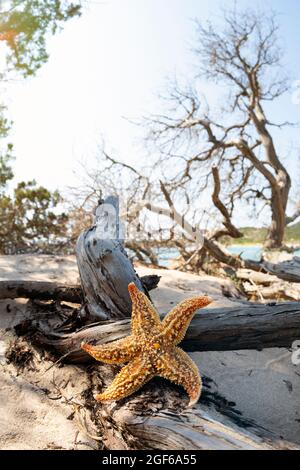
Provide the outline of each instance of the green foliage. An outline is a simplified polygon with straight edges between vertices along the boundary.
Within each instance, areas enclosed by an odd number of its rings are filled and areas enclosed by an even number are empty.
[[[4,113],[6,110],[5,106],[1,105],[3,106],[0,105],[0,138],[4,138],[7,137],[11,126],[11,124],[5,116]]]
[[[12,144],[8,144],[6,150],[6,152],[1,155],[0,153],[0,197],[1,199],[2,194],[5,189],[8,182],[13,178],[13,174],[12,169],[10,165],[12,158],[12,157],[11,153],[13,148]]]
[[[33,181],[19,183],[10,196],[7,191],[7,185],[13,177],[11,165],[13,157],[13,145],[7,141],[11,124],[5,116],[6,107],[0,104],[0,138],[2,142],[0,153],[0,253],[5,254],[32,249],[37,250],[50,251],[58,246],[65,238],[68,218],[66,214],[59,212],[60,196],[58,192],[52,192]],[[79,15],[81,11],[80,1],[58,0],[0,0],[0,48],[5,50],[6,68],[0,73],[0,79],[6,79],[11,77],[11,72],[26,77],[34,75],[37,71],[48,59],[47,46],[48,37],[55,34],[67,20]]]
[[[75,2],[56,0],[10,0],[3,3],[2,11],[0,13],[0,36],[7,44],[9,51],[7,54],[7,71],[13,70],[19,72],[24,76],[33,75],[48,59],[48,55],[46,45],[48,35],[54,35],[65,21],[81,14],[81,6],[80,2]]]
[[[286,229],[285,236],[285,241],[288,242],[292,243],[297,242],[295,243],[300,243],[300,222],[296,223],[287,227]]]
[[[4,194],[0,198],[0,254],[7,254],[31,250],[45,251],[50,252],[57,248],[65,239],[68,216],[64,213],[58,213],[58,207],[62,199],[57,191],[52,193],[47,189],[37,185],[34,180],[27,183],[23,182],[19,183],[14,190],[12,198]]]

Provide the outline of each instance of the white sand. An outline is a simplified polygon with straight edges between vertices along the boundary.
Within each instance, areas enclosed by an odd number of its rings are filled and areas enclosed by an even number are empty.
[[[0,300],[0,449],[47,449],[51,448],[78,449],[96,448],[97,442],[86,434],[77,414],[71,419],[66,419],[76,408],[81,393],[87,386],[87,378],[84,368],[69,365],[62,368],[56,366],[47,372],[45,371],[53,362],[39,357],[35,358],[33,371],[26,369],[18,374],[14,365],[8,364],[4,356],[5,351],[15,336],[11,328],[30,313],[25,308],[25,300]],[[221,395],[230,402],[234,402],[244,418],[250,419],[285,439],[300,444],[300,366],[292,365],[290,354],[286,349],[270,349],[263,351],[207,352],[193,353],[192,357],[197,363],[202,374],[212,379],[211,391]],[[231,304],[231,300],[223,296],[224,290],[238,296],[238,293],[230,281],[209,276],[201,276],[169,270],[154,270],[140,266],[136,269],[141,274],[157,273],[162,276],[159,287],[151,293],[154,302],[160,312],[166,312],[175,304],[184,298],[201,293],[211,295],[215,300],[211,308],[221,305],[226,306]],[[21,255],[0,257],[0,279],[55,280],[62,282],[76,283],[79,279],[75,257],[64,257]],[[268,361],[281,357],[284,353],[286,357],[269,365]],[[92,423],[88,423],[89,433],[95,434]]]

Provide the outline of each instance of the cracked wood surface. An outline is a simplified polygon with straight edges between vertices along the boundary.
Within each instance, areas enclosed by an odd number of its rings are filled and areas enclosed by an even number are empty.
[[[249,302],[237,307],[214,308],[204,309],[194,317],[187,332],[186,337],[182,344],[183,349],[187,351],[214,351],[248,349],[261,349],[275,347],[290,347],[293,341],[300,337],[300,302],[290,302],[271,305],[253,304]],[[40,344],[53,346],[59,354],[69,353],[67,360],[77,362],[85,362],[89,356],[79,347],[82,341],[88,342],[93,341],[98,344],[105,343],[120,339],[130,334],[130,319],[120,321],[104,322],[89,326],[70,334],[53,333],[46,323],[40,323],[36,334]]]

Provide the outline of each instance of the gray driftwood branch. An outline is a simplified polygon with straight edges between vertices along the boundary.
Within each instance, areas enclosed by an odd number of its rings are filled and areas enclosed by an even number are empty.
[[[293,341],[300,338],[300,302],[288,302],[274,305],[251,304],[250,303],[233,307],[203,309],[200,313],[196,314],[188,330],[182,346],[187,351],[217,351],[251,349],[260,349],[278,347],[291,347]],[[91,359],[80,347],[81,342],[95,341],[100,344],[120,339],[130,334],[130,319],[119,321],[103,322],[66,335],[54,333],[45,326],[40,326],[38,334],[38,344],[53,346],[60,355],[70,352],[67,360],[73,362],[84,362]]]

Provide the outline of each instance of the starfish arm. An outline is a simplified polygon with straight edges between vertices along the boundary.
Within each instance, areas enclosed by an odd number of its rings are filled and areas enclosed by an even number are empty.
[[[96,399],[99,401],[118,400],[128,396],[137,391],[140,387],[151,379],[154,374],[152,364],[143,356],[138,356],[131,362],[122,368],[118,375],[115,378],[112,383],[103,393],[96,395]]]
[[[202,387],[202,381],[197,366],[187,354],[180,348],[176,347],[172,352],[168,352],[160,356],[155,366],[156,373],[162,377],[182,386],[188,394],[190,399],[189,406],[193,406],[198,400],[200,396]]]
[[[128,286],[128,290],[132,301],[132,306],[131,323],[133,336],[134,335],[138,337],[142,334],[144,336],[152,336],[156,332],[161,332],[161,322],[158,314],[148,298],[145,294],[138,290],[134,283],[130,283]]]
[[[194,315],[197,310],[204,307],[208,305],[212,302],[212,299],[206,296],[200,296],[184,300],[172,309],[166,316],[162,322],[163,333],[169,343],[175,345],[181,342]]]
[[[105,344],[93,346],[83,342],[80,347],[97,360],[107,363],[122,363],[127,362],[137,355],[136,354],[139,352],[139,346],[137,340],[133,336],[129,336],[122,339]]]

